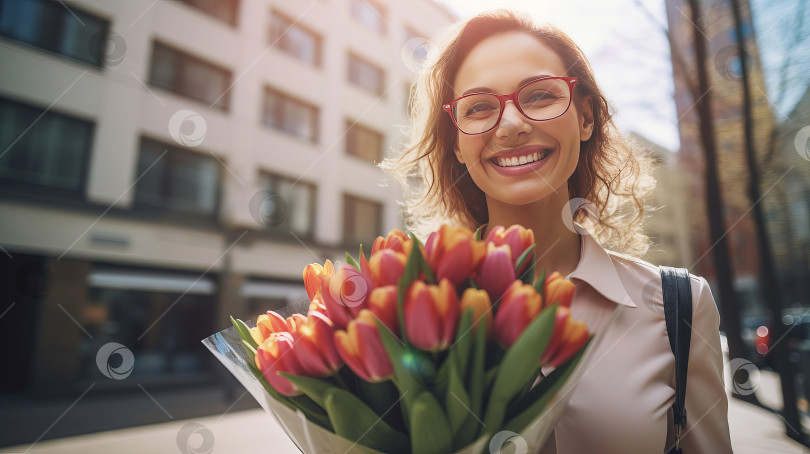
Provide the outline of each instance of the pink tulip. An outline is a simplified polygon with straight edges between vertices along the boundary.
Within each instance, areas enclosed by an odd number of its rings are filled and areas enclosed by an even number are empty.
[[[403,274],[407,260],[407,256],[404,253],[396,252],[392,249],[382,249],[373,253],[368,261],[368,268],[370,272],[372,284],[376,287],[391,285],[396,285]]]
[[[480,264],[485,252],[485,243],[474,240],[474,233],[467,229],[452,227],[446,224],[441,226],[439,230],[431,233],[425,244],[426,259],[430,267],[434,271],[437,281],[447,278],[454,286],[458,286],[473,274]]]
[[[564,306],[558,306],[556,314],[552,337],[546,349],[539,362],[542,367],[547,365],[553,367],[557,367],[569,359],[584,346],[588,339],[589,333],[585,323],[581,321],[575,321],[571,319],[571,312],[569,308]]]
[[[371,254],[373,255],[380,250],[389,249],[399,253],[405,254],[406,258],[410,253],[413,242],[405,233],[397,229],[393,229],[385,238],[380,236],[376,238],[373,244]]]
[[[368,306],[367,301],[372,288],[372,283],[368,276],[360,273],[352,266],[344,264],[336,274],[324,278],[321,289],[322,299],[328,316],[334,323],[337,328],[341,329],[347,327],[349,323],[360,311]]]
[[[509,247],[505,245],[501,246],[495,246],[492,242],[487,245],[487,251],[480,268],[476,281],[479,287],[487,291],[494,305],[497,305],[506,290],[516,279],[513,263]]]
[[[277,373],[284,372],[296,375],[306,375],[305,371],[298,362],[296,355],[292,353],[294,342],[292,334],[288,332],[273,333],[258,346],[255,360],[257,367],[270,385],[280,393],[287,396],[301,395],[301,391],[286,378]]]
[[[393,366],[382,344],[378,330],[376,319],[373,313],[367,309],[362,309],[356,318],[349,322],[346,330],[337,330],[334,335],[334,341],[340,356],[347,365],[363,380],[374,383],[390,379],[393,375]]]
[[[439,285],[428,285],[421,281],[415,281],[411,286],[406,296],[404,307],[405,326],[409,341],[415,346],[420,349],[433,352],[441,351],[449,347],[454,337],[459,314],[459,304],[455,288],[448,278],[440,280]]]
[[[486,323],[486,338],[491,340],[493,327],[493,314],[491,301],[489,296],[485,290],[471,288],[467,288],[463,294],[459,303],[461,316],[469,308],[473,308],[473,329],[475,329],[479,323]]]
[[[369,300],[369,308],[376,317],[393,333],[398,336],[399,334],[399,327],[397,309],[397,286],[393,285],[379,287],[372,290]]]
[[[502,226],[494,226],[487,235],[485,242],[494,244],[497,246],[507,245],[510,249],[513,262],[513,267],[517,267],[517,262],[521,255],[530,247],[536,243],[531,229],[527,229],[520,225],[516,224],[506,229]],[[527,268],[531,260],[526,260],[520,270],[516,270],[519,277]]]
[[[333,341],[334,333],[333,323],[322,313],[315,311],[309,313],[304,323],[298,326],[296,331],[293,335],[294,341],[293,351],[299,364],[307,376],[320,377],[329,376],[333,374],[341,367],[342,363]]]
[[[514,281],[504,294],[494,318],[494,338],[504,349],[508,349],[518,339],[525,329],[537,316],[543,308],[542,298],[533,286],[524,284],[520,281]]]

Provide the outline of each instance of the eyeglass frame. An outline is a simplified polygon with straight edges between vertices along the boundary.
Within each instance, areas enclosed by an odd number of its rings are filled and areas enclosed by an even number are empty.
[[[571,103],[573,99],[573,89],[578,81],[578,77],[556,76],[548,76],[534,79],[520,86],[517,90],[510,94],[500,95],[488,92],[479,92],[469,93],[454,99],[448,103],[443,105],[443,110],[447,112],[457,129],[461,132],[467,135],[477,135],[486,133],[496,128],[499,124],[505,109],[505,101],[511,100],[519,112],[528,119],[534,121],[546,121],[558,118],[566,113],[570,108]],[[524,88],[532,84],[542,80],[553,80],[565,80],[569,89],[569,99],[568,104],[565,109],[559,115],[549,118],[541,120],[536,120],[530,117],[523,111],[517,98],[517,94]],[[484,94],[494,96],[500,101],[500,108],[499,115],[493,126],[484,131],[475,133],[469,133],[463,130],[459,125],[453,113],[453,104],[462,99],[468,97]]]

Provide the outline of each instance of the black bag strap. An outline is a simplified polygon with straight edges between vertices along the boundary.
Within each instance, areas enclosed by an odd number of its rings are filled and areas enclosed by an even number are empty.
[[[685,398],[691,334],[692,312],[693,308],[691,287],[688,269],[662,266],[660,267],[666,324],[670,345],[675,357],[675,400],[673,408],[676,441],[674,447],[667,452],[676,454],[681,452],[679,444],[681,432],[686,427],[686,419]]]

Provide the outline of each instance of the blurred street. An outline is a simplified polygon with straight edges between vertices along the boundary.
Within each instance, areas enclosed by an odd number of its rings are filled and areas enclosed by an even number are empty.
[[[1,453],[99,454],[172,453],[259,453],[292,454],[299,452],[273,417],[258,408],[190,420],[182,420],[45,441],[32,445],[20,445],[0,449]],[[756,454],[809,453],[809,450],[785,436],[784,426],[779,417],[768,411],[736,399],[729,399],[729,420],[733,449],[736,454]],[[778,376],[770,372],[762,371],[756,395],[762,400],[779,398]]]

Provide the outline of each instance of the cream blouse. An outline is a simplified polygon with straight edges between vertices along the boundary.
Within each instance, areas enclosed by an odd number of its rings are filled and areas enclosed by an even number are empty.
[[[571,308],[573,318],[585,321],[591,331],[598,332],[614,311],[619,311],[588,363],[583,363],[586,372],[574,389],[568,406],[541,453],[659,454],[674,443],[671,406],[674,402],[674,358],[668,339],[664,313],[659,269],[647,262],[603,249],[591,235],[582,234],[580,262],[568,277],[577,285]],[[723,378],[723,366],[719,332],[719,313],[705,278],[691,275],[693,316],[686,396],[687,425],[680,442],[684,454],[703,453],[719,454],[732,453],[727,416],[728,405]]]

